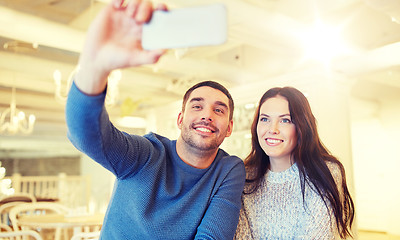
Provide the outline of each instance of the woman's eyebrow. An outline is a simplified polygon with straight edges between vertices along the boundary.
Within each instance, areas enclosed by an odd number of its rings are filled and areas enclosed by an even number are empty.
[[[279,117],[287,117],[285,116],[291,117],[291,116],[288,112],[287,114],[283,114],[278,116]],[[270,117],[270,115],[262,113],[259,115],[262,116]]]

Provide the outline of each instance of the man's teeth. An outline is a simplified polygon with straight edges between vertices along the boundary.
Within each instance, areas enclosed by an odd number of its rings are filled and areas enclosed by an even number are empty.
[[[282,142],[282,140],[274,139],[267,139],[268,144],[269,143],[273,143],[273,144]]]
[[[201,128],[196,128],[196,130],[204,132],[210,132],[208,133],[213,132],[209,129],[200,127]]]

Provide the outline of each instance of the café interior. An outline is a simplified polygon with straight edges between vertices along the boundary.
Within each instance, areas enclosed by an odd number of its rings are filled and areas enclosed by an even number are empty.
[[[353,229],[356,239],[400,239],[400,188],[396,187],[399,180],[400,157],[397,153],[400,141],[400,0],[390,0],[170,0],[166,2],[170,10],[219,3],[225,6],[227,14],[227,39],[223,44],[171,49],[155,64],[113,71],[109,77],[106,105],[111,120],[118,128],[131,134],[143,134],[154,132],[176,139],[179,133],[175,122],[180,110],[182,96],[188,87],[203,80],[216,80],[228,88],[235,102],[233,134],[225,140],[221,148],[244,159],[250,150],[250,126],[257,103],[262,94],[271,87],[294,86],[307,96],[317,121],[320,136],[327,148],[344,164],[348,184],[355,203],[356,219]],[[93,234],[97,239],[113,187],[114,176],[92,160],[74,148],[68,139],[64,113],[66,98],[90,22],[110,0],[0,0],[0,200],[1,232],[27,231],[31,239],[80,239],[79,234]],[[41,222],[38,217],[18,214],[32,205],[56,213]]]

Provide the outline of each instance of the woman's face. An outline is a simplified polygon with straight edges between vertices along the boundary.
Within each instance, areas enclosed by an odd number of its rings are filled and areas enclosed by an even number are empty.
[[[277,97],[270,98],[263,103],[260,108],[259,117],[257,127],[257,132],[258,140],[265,153],[269,156],[271,161],[279,161],[282,163],[290,163],[290,156],[297,143],[297,135],[295,126],[291,119],[288,101],[283,97],[278,95]]]

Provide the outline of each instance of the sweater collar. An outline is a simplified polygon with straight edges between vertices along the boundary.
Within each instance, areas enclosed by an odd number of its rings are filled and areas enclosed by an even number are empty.
[[[267,172],[267,180],[268,182],[277,183],[283,183],[289,181],[290,181],[298,176],[299,176],[299,171],[296,163],[295,162],[292,166],[284,171],[280,172],[273,172],[269,170]]]

